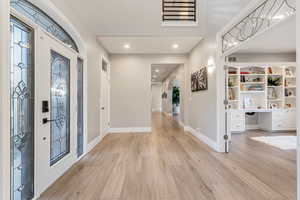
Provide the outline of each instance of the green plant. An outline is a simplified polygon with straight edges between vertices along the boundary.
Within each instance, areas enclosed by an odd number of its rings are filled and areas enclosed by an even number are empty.
[[[173,87],[172,98],[172,104],[175,104],[177,107],[180,103],[180,91],[179,87]]]
[[[280,86],[281,84],[281,77],[274,78],[272,77],[268,77],[268,86]]]

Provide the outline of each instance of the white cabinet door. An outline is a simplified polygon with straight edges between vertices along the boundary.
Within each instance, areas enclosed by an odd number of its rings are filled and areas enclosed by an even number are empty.
[[[296,130],[296,110],[283,110],[279,111],[273,111],[272,114],[272,130],[275,131],[293,130]]]
[[[244,132],[245,130],[245,113],[241,111],[232,111],[231,114],[231,132]]]

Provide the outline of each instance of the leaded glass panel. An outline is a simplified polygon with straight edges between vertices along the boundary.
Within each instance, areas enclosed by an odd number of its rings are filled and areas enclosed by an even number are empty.
[[[77,118],[77,129],[78,133],[77,138],[77,149],[78,157],[82,155],[83,153],[83,138],[84,140],[83,133],[83,110],[83,60],[79,58],[78,57],[77,66],[78,75],[77,84],[77,103],[78,107]]]
[[[50,95],[51,103],[50,108],[51,114],[51,118],[52,122],[50,128],[50,165],[54,164],[60,160],[70,152],[70,60],[63,56],[52,50],[51,51],[51,90]]]
[[[10,132],[11,138],[11,200],[28,200],[33,198],[34,192],[34,113],[34,76],[33,53],[33,31],[15,18],[11,18],[10,29],[11,27],[11,57],[10,86],[11,84],[10,92],[11,128]]]
[[[56,22],[44,12],[40,9],[28,1],[26,0],[11,0],[10,3],[11,7],[12,7],[33,21],[44,29],[58,39],[72,48],[76,51],[78,52],[78,48],[75,42],[71,36]]]

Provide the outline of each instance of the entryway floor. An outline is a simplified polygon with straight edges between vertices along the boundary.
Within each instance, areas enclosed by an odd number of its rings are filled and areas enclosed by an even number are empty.
[[[296,151],[284,151],[250,139],[250,137],[268,134],[263,132],[251,132],[234,135],[232,139],[231,153],[227,154],[217,153],[195,138],[181,129],[176,121],[169,117],[160,113],[154,113],[152,118],[153,130],[152,134],[110,134],[85,157],[54,184],[41,196],[40,200],[174,200],[296,200]]]

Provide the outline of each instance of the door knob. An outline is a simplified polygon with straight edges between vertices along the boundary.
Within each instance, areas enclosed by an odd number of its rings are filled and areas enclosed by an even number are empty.
[[[100,108],[103,110],[105,110],[105,107]]]

